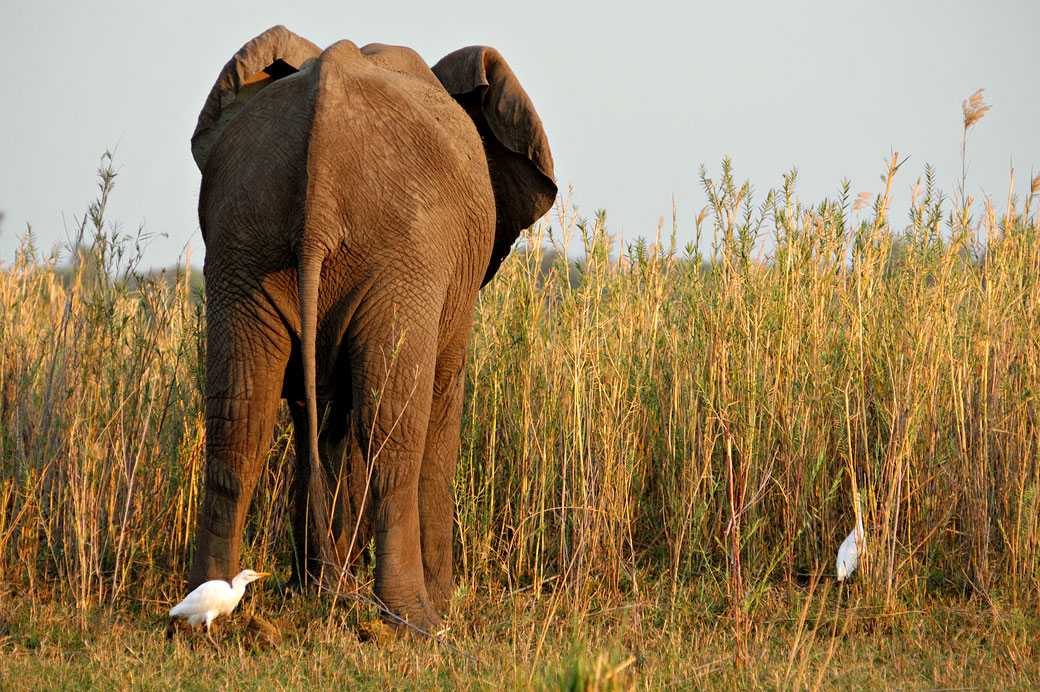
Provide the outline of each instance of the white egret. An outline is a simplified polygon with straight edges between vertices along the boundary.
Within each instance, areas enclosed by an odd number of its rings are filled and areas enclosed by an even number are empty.
[[[222,580],[212,580],[201,584],[170,610],[169,616],[186,620],[189,626],[193,628],[204,623],[209,636],[212,621],[216,618],[232,612],[244,594],[246,585],[269,574],[246,569],[233,578],[231,584]]]
[[[857,497],[856,517],[857,525],[844,540],[839,548],[836,561],[836,569],[837,581],[841,582],[853,573],[857,567],[860,551],[865,544],[865,538],[862,521],[862,516]]]

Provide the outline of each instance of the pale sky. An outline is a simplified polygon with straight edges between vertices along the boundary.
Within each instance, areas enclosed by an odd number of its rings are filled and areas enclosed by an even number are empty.
[[[1013,163],[1016,192],[1024,198],[1031,176],[1040,170],[1039,1],[910,1],[854,3],[831,1],[668,3],[651,0],[617,3],[530,0],[522,2],[267,2],[231,3],[184,0],[174,3],[109,0],[66,2],[0,0],[0,45],[6,58],[0,80],[0,265],[9,263],[28,222],[44,250],[67,240],[95,193],[95,169],[104,150],[114,149],[119,175],[107,215],[130,232],[142,225],[154,237],[146,254],[146,265],[171,266],[191,244],[193,265],[202,266],[203,246],[196,213],[200,176],[190,155],[189,139],[204,100],[221,67],[243,43],[277,23],[324,47],[340,39],[412,46],[431,64],[455,48],[481,43],[498,48],[528,91],[545,125],[562,191],[571,185],[582,215],[606,208],[609,229],[628,240],[654,234],[661,215],[669,225],[673,197],[677,206],[680,244],[693,239],[694,220],[706,200],[697,177],[702,162],[717,175],[723,155],[732,157],[738,177],[751,179],[759,202],[792,166],[799,168],[799,198],[813,204],[835,194],[843,177],[851,179],[852,193],[881,191],[879,177],[891,149],[911,158],[897,175],[894,219],[900,228],[905,222],[910,187],[931,162],[945,191],[952,196],[960,176],[961,102],[981,86],[991,108],[969,138],[969,194],[991,194],[1002,210]]]

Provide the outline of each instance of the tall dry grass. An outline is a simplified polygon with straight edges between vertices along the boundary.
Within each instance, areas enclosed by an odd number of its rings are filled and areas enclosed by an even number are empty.
[[[106,155],[98,172],[100,193],[83,218],[69,268],[59,268],[56,256],[39,257],[29,236],[0,276],[0,303],[5,318],[0,325],[0,524],[0,578],[46,592],[54,591],[82,606],[116,599],[132,581],[161,578],[161,571],[184,561],[177,556],[190,550],[190,526],[196,503],[203,432],[199,394],[201,375],[198,333],[202,325],[199,309],[188,294],[188,278],[180,274],[171,281],[147,280],[133,273],[140,256],[137,238],[121,234],[104,222],[105,207],[116,178],[110,157]]]
[[[888,211],[891,188],[899,164],[895,153],[886,165],[885,191],[852,201],[847,183],[834,200],[803,208],[794,199],[795,174],[757,205],[748,184],[737,185],[727,161],[718,181],[701,172],[710,204],[697,223],[698,238],[710,239],[711,252],[640,241],[620,253],[600,218],[588,225],[561,208],[551,228],[563,253],[569,233],[580,233],[586,256],[582,280],[573,287],[561,265],[545,274],[541,257],[548,229],[527,237],[528,255],[514,258],[481,297],[473,349],[458,502],[465,580],[503,579],[514,587],[562,577],[582,604],[604,591],[639,595],[642,580],[666,580],[676,586],[697,578],[736,605],[736,616],[753,609],[767,587],[833,568],[835,549],[855,524],[854,493],[861,497],[867,532],[861,577],[865,593],[884,603],[1003,590],[1014,598],[1037,598],[1039,361],[1040,357],[1040,227],[1034,202],[1040,177],[1023,205],[1010,196],[1001,213],[991,200],[947,199],[937,188],[931,168],[915,186],[909,221],[898,230]]]
[[[882,192],[853,199],[846,183],[835,199],[804,207],[795,201],[795,173],[758,203],[725,161],[718,180],[701,171],[709,205],[696,220],[697,242],[680,251],[665,237],[624,246],[607,232],[604,214],[586,222],[563,202],[552,219],[530,232],[480,298],[471,347],[457,489],[458,582],[468,591],[552,587],[560,604],[578,613],[605,597],[640,598],[645,589],[697,584],[708,599],[727,603],[739,625],[771,587],[832,570],[836,547],[855,523],[854,490],[862,499],[867,548],[858,578],[862,594],[885,603],[920,601],[934,595],[1002,592],[1032,602],[1038,597],[1040,354],[1040,227],[1035,203],[1040,177],[1025,203],[943,197],[927,168],[905,223],[891,219],[888,197],[899,165],[893,153]],[[26,243],[0,279],[0,581],[88,606],[173,594],[189,564],[204,463],[202,385],[204,314],[186,270],[160,280],[138,276],[134,241],[106,223],[103,212],[116,176],[106,158],[99,173],[99,194],[83,222],[87,238],[67,270]],[[244,553],[252,565],[289,566],[288,492],[293,466],[290,423],[284,413],[251,514]],[[579,239],[585,249],[576,274],[565,253]]]

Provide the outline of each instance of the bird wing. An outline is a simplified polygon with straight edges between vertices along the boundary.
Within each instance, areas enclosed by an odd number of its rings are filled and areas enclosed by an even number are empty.
[[[857,568],[858,560],[857,531],[855,528],[844,540],[839,548],[836,563],[836,571],[840,581],[852,573]]]
[[[203,614],[211,610],[219,611],[231,595],[231,586],[221,580],[214,580],[202,584],[190,593],[169,612],[172,617],[187,617]]]

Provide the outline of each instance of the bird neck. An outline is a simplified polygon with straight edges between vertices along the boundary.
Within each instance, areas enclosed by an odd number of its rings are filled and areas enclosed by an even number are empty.
[[[246,587],[246,583],[244,579],[234,578],[231,584],[232,590],[240,599],[244,593]]]

